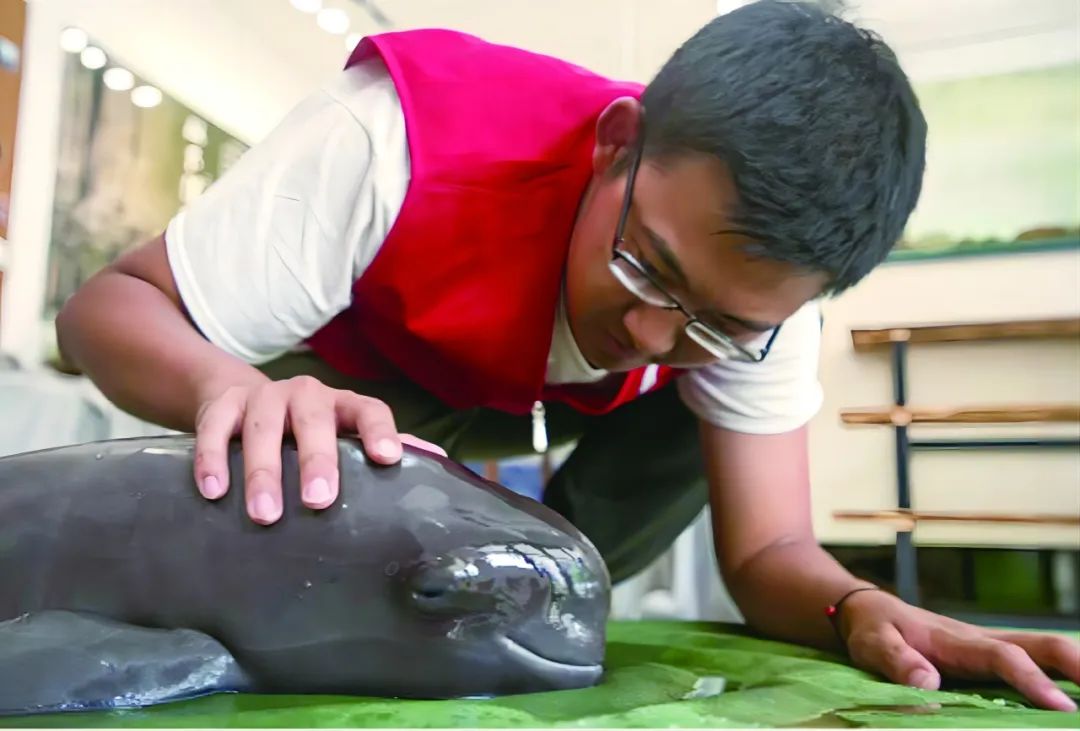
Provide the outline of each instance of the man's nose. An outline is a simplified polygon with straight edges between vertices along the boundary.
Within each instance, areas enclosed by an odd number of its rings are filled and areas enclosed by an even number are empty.
[[[663,309],[643,302],[628,311],[624,317],[624,325],[633,341],[632,345],[637,351],[651,360],[665,355],[673,350],[682,333],[686,318],[680,311],[673,309]]]

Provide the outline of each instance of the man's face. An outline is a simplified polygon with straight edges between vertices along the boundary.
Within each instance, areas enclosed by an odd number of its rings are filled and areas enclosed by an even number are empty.
[[[822,290],[826,282],[824,275],[804,273],[785,263],[750,257],[741,249],[748,241],[736,235],[716,233],[732,228],[729,217],[737,197],[733,180],[721,162],[703,155],[662,160],[644,159],[635,177],[623,248],[644,265],[669,293],[701,320],[753,351],[764,346],[772,330]],[[566,274],[568,319],[576,342],[590,365],[620,373],[652,362],[685,367],[699,366],[717,360],[683,332],[688,318],[681,312],[649,305],[630,292],[609,270],[616,225],[626,191],[626,172],[613,177],[602,153],[594,156],[594,177],[584,198],[572,236]],[[624,148],[611,152],[611,161],[630,152]]]

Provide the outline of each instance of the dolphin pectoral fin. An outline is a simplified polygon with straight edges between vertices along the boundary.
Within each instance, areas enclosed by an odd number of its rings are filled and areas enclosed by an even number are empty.
[[[91,614],[62,611],[41,611],[0,622],[0,715],[27,714],[78,710],[128,708],[184,699],[219,691],[242,691],[251,687],[248,679],[227,650],[217,640],[199,631],[152,629],[118,622]]]

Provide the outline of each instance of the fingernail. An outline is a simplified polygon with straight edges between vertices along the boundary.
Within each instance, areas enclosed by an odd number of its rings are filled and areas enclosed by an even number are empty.
[[[329,483],[325,478],[320,477],[309,482],[304,491],[304,499],[306,503],[313,504],[322,504],[328,501],[331,496],[331,489]]]
[[[273,522],[280,517],[280,509],[272,497],[266,493],[260,493],[255,497],[251,506],[251,510],[253,517],[261,521],[268,522]]]
[[[387,459],[392,459],[396,457],[397,453],[397,448],[394,442],[389,439],[385,438],[378,441],[375,446],[376,453],[380,456]]]
[[[912,672],[908,677],[907,684],[912,687],[928,690],[934,690],[937,686],[937,681],[935,675],[927,671],[919,669]]]
[[[1049,695],[1051,701],[1064,711],[1073,712],[1077,710],[1077,704],[1067,695],[1059,689],[1054,689]]]
[[[220,498],[225,492],[216,476],[211,475],[204,478],[202,485],[202,493],[205,498],[213,500]]]

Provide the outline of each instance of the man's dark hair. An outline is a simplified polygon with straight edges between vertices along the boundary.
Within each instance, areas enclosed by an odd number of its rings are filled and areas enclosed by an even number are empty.
[[[712,20],[677,50],[644,91],[646,157],[704,153],[723,159],[733,175],[740,201],[733,220],[736,230],[753,238],[750,253],[829,275],[826,292],[836,294],[855,284],[885,258],[901,235],[920,193],[925,160],[926,125],[914,93],[895,56],[880,38],[808,3],[763,0]]]

